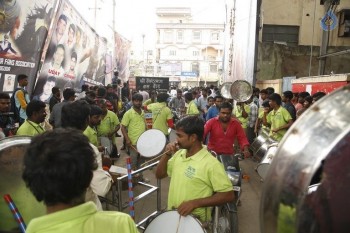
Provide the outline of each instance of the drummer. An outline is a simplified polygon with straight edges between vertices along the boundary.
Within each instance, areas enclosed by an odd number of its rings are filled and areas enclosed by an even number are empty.
[[[240,122],[236,119],[231,117],[233,106],[227,102],[223,102],[219,107],[219,114],[217,117],[213,118],[206,122],[204,130],[204,139],[209,133],[208,149],[214,151],[218,154],[225,155],[232,155],[235,153],[233,145],[236,139],[237,139],[245,158],[250,156],[249,147],[249,143]]]
[[[157,167],[156,176],[159,180],[166,177],[171,177],[168,198],[168,209],[177,209],[180,215],[185,216],[191,214],[198,217],[203,223],[211,221],[211,207],[234,201],[234,194],[232,186],[225,172],[222,164],[215,158],[208,151],[202,144],[202,140],[204,131],[204,121],[196,116],[188,116],[183,118],[176,124],[177,142],[181,150],[177,150],[176,143],[171,143],[167,145],[165,150],[169,151],[163,155]]]
[[[154,103],[147,106],[143,106],[146,111],[151,111],[152,113],[152,120],[153,122],[152,127],[153,129],[157,129],[163,132],[165,136],[169,135],[168,129],[170,128],[174,128],[172,112],[171,111],[167,106],[166,102],[169,97],[170,96],[166,93],[160,93],[157,97],[157,103]]]
[[[30,222],[26,231],[28,233],[40,232],[53,233],[73,232],[77,233],[96,232],[112,232],[134,233],[138,232],[134,222],[129,215],[120,212],[112,211],[105,212],[98,210],[94,203],[90,202],[85,202],[85,194],[93,178],[93,173],[97,167],[94,151],[90,145],[87,138],[83,134],[77,130],[71,129],[55,129],[33,138],[28,148],[24,157],[24,167],[23,178],[26,184],[38,201],[43,201],[46,207],[47,215],[42,216],[34,219]]]
[[[137,93],[132,96],[132,108],[127,111],[124,115],[121,122],[121,130],[124,138],[125,138],[131,160],[132,169],[137,169],[139,166],[139,155],[137,151],[136,152],[136,147],[137,141],[140,136],[146,129],[146,125],[144,117],[144,110],[143,112],[142,107],[143,95]]]

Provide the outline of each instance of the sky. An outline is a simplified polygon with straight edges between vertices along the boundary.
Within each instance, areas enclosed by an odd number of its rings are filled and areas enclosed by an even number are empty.
[[[116,0],[115,17],[115,27],[116,31],[126,38],[134,43],[142,43],[142,35],[145,35],[144,41],[146,46],[151,46],[155,44],[155,32],[156,16],[155,11],[156,7],[191,7],[193,18],[195,22],[208,23],[225,23],[225,0]],[[112,38],[113,0],[87,0],[83,1],[79,0],[69,0],[72,4],[89,24],[93,27],[96,25],[96,31],[103,36]],[[96,23],[95,20],[95,8],[96,10]]]

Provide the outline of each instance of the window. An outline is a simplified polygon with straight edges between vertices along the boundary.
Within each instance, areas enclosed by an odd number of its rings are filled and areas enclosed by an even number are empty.
[[[183,40],[183,32],[184,31],[180,30],[178,31],[177,32],[177,42],[182,42]]]
[[[199,74],[199,64],[197,63],[192,63],[191,66],[191,70],[192,72],[196,72],[198,76]]]
[[[211,35],[211,41],[216,42],[220,41],[219,40],[219,32],[215,31],[217,32],[212,32]]]
[[[298,26],[294,26],[274,25],[265,25],[264,23],[263,28],[262,42],[284,42],[288,44],[292,44],[296,45],[298,44],[299,32],[299,28]]]
[[[193,31],[193,41],[197,41],[197,42],[201,40],[201,32],[199,31]]]
[[[147,53],[148,55],[152,56],[153,55],[153,51],[152,50],[148,50]]]
[[[192,56],[199,56],[199,51],[192,51]]]
[[[216,73],[217,71],[217,64],[210,64],[210,72],[212,73]]]
[[[173,32],[171,30],[167,30],[165,31],[164,32],[164,43],[172,43],[173,41]]]
[[[176,56],[176,50],[169,50],[169,56]]]
[[[344,9],[339,12],[339,19],[338,36],[341,37],[350,37],[350,9]]]

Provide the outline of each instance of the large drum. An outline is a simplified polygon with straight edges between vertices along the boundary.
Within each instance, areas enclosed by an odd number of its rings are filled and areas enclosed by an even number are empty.
[[[1,217],[0,232],[15,232],[18,230],[18,226],[10,210],[2,197],[6,194],[10,194],[26,224],[28,224],[31,219],[44,215],[46,210],[44,205],[38,202],[27,187],[22,179],[23,157],[27,147],[31,140],[30,137],[11,137],[0,140],[0,194],[1,198],[0,203],[0,215]]]
[[[349,210],[350,206],[350,117],[350,86],[346,86],[324,97],[309,108],[292,126],[283,138],[279,145],[275,156],[267,173],[262,192],[260,219],[262,233],[289,232],[350,232]],[[320,183],[317,188],[309,186],[318,181]]]
[[[257,156],[257,153],[259,150],[265,143],[269,138],[269,133],[267,129],[262,129],[259,134],[258,137],[256,137],[254,141],[251,145],[250,148],[251,149],[253,153],[254,159],[260,162],[262,158],[263,157]]]
[[[265,179],[271,163],[276,154],[277,149],[278,147],[278,143],[271,143],[273,144],[269,145],[267,150],[264,156],[261,161],[257,167],[257,171],[259,175],[262,179]]]
[[[137,142],[137,150],[140,154],[141,156],[149,158],[159,155],[164,149],[166,145],[166,138],[163,132],[159,130],[155,129],[150,129],[141,134]]]
[[[206,232],[204,228],[202,226],[199,220],[190,215],[186,216],[187,217],[181,216],[180,216],[178,212],[174,210],[172,211],[167,211],[160,214],[153,219],[146,227],[144,233],[161,233],[165,232],[170,233],[204,233]]]

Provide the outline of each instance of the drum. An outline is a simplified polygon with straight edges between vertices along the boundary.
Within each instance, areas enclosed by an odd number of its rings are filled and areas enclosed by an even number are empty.
[[[230,91],[232,84],[232,82],[225,82],[225,84],[224,82],[220,88],[220,92],[223,97],[227,99],[232,99],[231,93]]]
[[[272,143],[268,148],[264,156],[261,161],[261,162],[257,167],[257,171],[259,175],[262,179],[265,179],[266,177],[267,172],[274,157],[275,157],[278,146],[278,143]]]
[[[323,97],[308,108],[289,129],[279,144],[276,154],[267,172],[261,196],[260,217],[261,233],[287,232],[350,232],[349,210],[350,206],[350,177],[350,142],[350,86],[347,85]],[[311,182],[322,166],[320,184],[316,190],[308,192]]]
[[[166,138],[163,132],[159,130],[155,129],[150,129],[141,134],[137,142],[137,150],[140,154],[141,156],[149,158],[152,157],[159,155],[164,149],[166,144]]]
[[[266,155],[267,151],[269,148],[269,146],[277,142],[275,141],[271,138],[266,138],[265,142],[264,142],[256,152],[254,155],[254,157],[257,161],[261,162],[265,155]]]
[[[268,140],[269,136],[268,137],[269,132],[265,129],[262,129],[258,136],[251,145],[250,148],[252,150],[254,158],[260,162],[262,158],[257,156],[256,155],[258,151],[264,143]]]
[[[202,226],[199,220],[190,215],[185,217],[180,215],[176,210],[171,211],[167,211],[160,214],[153,219],[146,227],[144,233],[161,233],[165,232],[170,233],[205,233],[206,231]]]
[[[113,145],[111,139],[107,137],[99,137],[100,143],[104,148],[105,146],[105,153],[108,155],[110,155],[112,151],[113,147]]]
[[[177,138],[176,131],[176,130],[169,128],[169,141],[170,143],[175,142]]]
[[[24,137],[14,136],[16,137],[6,138],[0,141],[0,194],[1,198],[6,194],[10,194],[26,224],[28,224],[31,219],[45,215],[46,211],[45,206],[37,201],[25,184],[22,179],[23,157],[27,147],[31,140],[31,137]],[[18,230],[18,226],[9,208],[4,200],[0,200],[0,215],[1,217],[0,232],[12,232]]]
[[[253,93],[253,89],[251,85],[248,81],[244,80],[237,80],[233,82],[231,86],[230,91],[232,98],[233,99],[238,102],[244,102],[248,100],[249,100]]]

